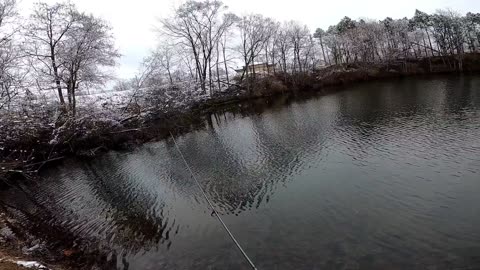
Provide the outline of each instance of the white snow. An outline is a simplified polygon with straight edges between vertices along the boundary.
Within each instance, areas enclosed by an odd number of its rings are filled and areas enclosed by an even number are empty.
[[[42,270],[49,270],[49,268],[38,262],[34,261],[20,261],[22,260],[17,261],[9,259],[4,259],[0,258],[0,262],[7,262],[11,263],[16,264],[19,266],[31,269]]]
[[[13,263],[15,263],[20,266],[33,269],[38,269],[47,270],[49,269],[45,266],[37,262],[33,261],[17,261]]]

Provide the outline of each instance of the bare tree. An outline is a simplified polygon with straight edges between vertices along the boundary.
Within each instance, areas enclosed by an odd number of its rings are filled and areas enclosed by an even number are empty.
[[[38,73],[37,81],[47,84],[46,88],[51,89],[49,81],[54,81],[60,103],[66,109],[61,82],[62,81],[59,70],[62,64],[59,59],[59,48],[66,37],[67,32],[69,31],[77,19],[75,12],[75,6],[71,4],[61,3],[50,5],[43,3],[36,3],[34,9],[34,11],[30,18],[30,22],[25,28],[26,32],[27,42],[30,46],[28,53],[33,58],[34,68]]]
[[[114,46],[114,39],[109,24],[103,20],[87,14],[75,12],[76,21],[66,34],[66,38],[59,50],[62,67],[60,76],[63,82],[66,86],[70,109],[74,116],[76,112],[76,92],[79,88],[80,84],[87,86],[99,85],[103,84],[111,78],[110,74],[105,67],[110,67],[115,65],[117,59],[120,55]]]
[[[314,32],[314,37],[318,39],[321,47],[323,59],[325,65],[331,65],[330,60],[327,56],[329,55],[325,53],[324,38],[324,37],[326,34],[324,30],[320,28],[317,28],[315,34]]]
[[[229,71],[227,57],[227,43],[228,31],[225,31],[223,36],[220,40],[221,49],[222,53],[223,61],[226,77],[227,84],[230,85]]]
[[[307,26],[303,26],[296,22],[290,22],[288,25],[288,32],[290,36],[290,41],[293,47],[293,71],[302,73],[305,72],[308,65],[308,61],[311,55],[312,51],[312,45],[310,37],[310,32]]]
[[[52,89],[51,81],[54,81],[54,87],[57,91],[60,103],[63,108],[67,109],[64,97],[64,90],[66,90],[71,114],[76,115],[76,92],[81,82],[86,86],[100,84],[104,82],[109,78],[104,67],[115,65],[115,60],[120,56],[114,47],[113,37],[111,33],[111,27],[104,21],[91,15],[79,12],[73,4],[67,3],[59,3],[52,5],[44,3],[37,3],[30,21],[26,28],[26,37],[30,47],[27,52],[32,58],[32,65],[37,72],[37,81],[41,88]]]
[[[173,18],[163,19],[161,21],[164,33],[173,38],[179,43],[190,50],[195,62],[195,68],[201,88],[205,94],[208,82],[210,89],[210,94],[212,94],[213,79],[212,76],[212,63],[214,50],[224,33],[235,21],[235,16],[232,14],[225,13],[226,8],[222,2],[216,0],[212,1],[208,0],[200,2],[190,0],[185,3],[175,10]]]
[[[19,29],[14,24],[17,17],[16,4],[16,0],[0,0],[0,109],[5,107],[9,108],[14,97],[18,95],[20,86],[22,85],[22,80],[27,71],[22,68],[22,49],[19,43],[15,41],[15,36],[18,32]]]
[[[256,77],[255,64],[255,60],[260,56],[273,34],[276,25],[272,19],[263,16],[259,14],[249,14],[251,15],[244,16],[238,21],[237,26],[239,32],[240,42],[238,49],[244,63],[243,71],[240,79],[241,81],[246,77],[248,90],[251,94],[250,79],[250,72],[253,79]]]
[[[153,55],[151,61],[153,61],[153,66],[160,69],[159,72],[166,72],[170,84],[173,85],[174,81],[172,75],[174,66],[177,60],[175,58],[176,53],[174,47],[166,42],[163,42],[156,50]]]
[[[281,70],[284,74],[285,76],[289,69],[289,64],[292,47],[291,44],[287,25],[284,23],[277,33],[274,46],[276,53],[278,56],[278,62],[280,66]]]

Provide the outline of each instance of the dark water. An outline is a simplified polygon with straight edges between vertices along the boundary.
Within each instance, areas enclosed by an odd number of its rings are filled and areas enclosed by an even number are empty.
[[[177,140],[182,151],[223,218],[259,269],[480,269],[480,77],[448,77],[432,79],[412,79],[358,85],[339,93],[311,99],[247,116],[223,115],[212,119],[213,126],[181,136]],[[114,152],[90,162],[71,160],[45,173],[46,181],[34,190],[38,201],[53,212],[52,224],[61,225],[79,239],[89,239],[116,250],[118,268],[139,269],[249,269],[245,261],[209,210],[207,204],[188,173],[172,140],[144,145],[132,152]]]

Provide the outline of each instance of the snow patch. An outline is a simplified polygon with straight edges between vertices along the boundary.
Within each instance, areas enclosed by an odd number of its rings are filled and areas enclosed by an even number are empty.
[[[38,269],[47,270],[49,269],[45,266],[37,262],[33,261],[16,261],[15,263],[20,266],[33,269]]]

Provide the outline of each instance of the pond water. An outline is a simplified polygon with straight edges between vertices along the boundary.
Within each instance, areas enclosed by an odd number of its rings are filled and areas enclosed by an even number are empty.
[[[457,77],[421,78],[359,84],[337,93],[308,99],[246,115],[226,113],[220,117],[212,117],[208,127],[179,136],[177,141],[181,150],[223,219],[259,269],[480,269],[480,78],[472,76]],[[206,201],[190,175],[172,141],[168,140],[150,143],[128,152],[113,152],[91,161],[70,160],[46,171],[41,185],[29,188],[38,204],[50,210],[51,216],[43,222],[62,227],[73,236],[115,250],[114,263],[118,269],[250,269],[247,263],[211,212]],[[15,202],[16,195],[7,192],[3,197]],[[43,211],[37,210],[34,215],[41,216]]]

